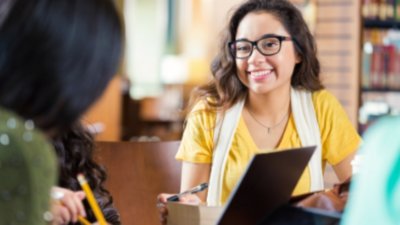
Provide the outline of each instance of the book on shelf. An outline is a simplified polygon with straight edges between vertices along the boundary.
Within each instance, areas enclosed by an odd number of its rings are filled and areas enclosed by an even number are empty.
[[[394,68],[395,74],[393,80],[394,78],[394,88],[399,89],[400,89],[400,62],[399,64],[400,60],[400,50],[398,50],[396,55],[395,57],[394,64]]]
[[[400,67],[398,64],[400,57],[400,31],[392,29],[366,29],[364,32],[364,43],[361,55],[362,63],[361,72],[362,88],[366,89],[370,88],[384,90],[400,89]]]
[[[370,48],[372,49],[372,44],[370,43],[366,43],[363,51],[362,52],[362,77],[361,79],[363,88],[370,88],[370,83],[371,83],[370,79],[371,75],[370,76],[371,68],[371,64],[372,52],[374,51],[368,49]],[[369,48],[367,49],[369,50],[365,50],[365,48]]]
[[[396,74],[395,68],[396,60],[396,49],[394,45],[387,45],[389,46],[385,46],[385,55],[386,75],[387,79],[386,82],[387,82],[385,87],[388,88],[393,89],[397,88],[398,85],[396,83],[396,75],[399,76],[400,76],[400,74]]]
[[[362,0],[362,17],[365,19],[371,20],[388,21],[400,20],[399,15],[400,17],[400,0]]]
[[[395,21],[400,21],[400,0],[394,0],[395,4],[394,2],[394,15]]]
[[[376,19],[378,15],[379,9],[378,11],[379,7],[378,4],[378,0],[363,0],[362,3],[362,14],[363,18],[370,19]]]

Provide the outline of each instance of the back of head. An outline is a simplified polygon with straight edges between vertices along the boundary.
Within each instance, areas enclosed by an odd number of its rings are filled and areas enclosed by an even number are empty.
[[[12,5],[7,15],[0,26],[0,81],[0,105],[18,114],[24,118],[33,119],[37,126],[45,130],[55,130],[67,127],[79,117],[101,94],[116,71],[120,57],[122,46],[122,26],[114,6],[111,0],[11,0]]]
[[[231,105],[241,98],[247,93],[247,89],[240,81],[237,76],[233,76],[236,72],[236,66],[235,59],[231,54],[227,43],[235,40],[238,27],[243,18],[250,13],[266,12],[275,16],[282,24],[290,35],[294,40],[296,53],[300,56],[301,62],[297,64],[294,70],[291,82],[292,87],[303,88],[312,91],[318,90],[322,88],[319,78],[320,68],[319,62],[316,56],[316,46],[315,41],[308,28],[301,13],[293,4],[286,0],[248,0],[235,9],[228,23],[225,34],[222,40],[220,51],[214,60],[211,68],[214,76],[217,81],[214,89],[210,88],[208,89],[218,93],[217,99],[222,101],[221,105]]]

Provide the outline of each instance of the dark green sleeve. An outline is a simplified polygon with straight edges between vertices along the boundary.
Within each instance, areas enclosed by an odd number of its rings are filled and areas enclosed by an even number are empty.
[[[25,122],[20,120],[16,117],[3,111],[0,111],[0,224],[31,225],[43,225],[47,224],[43,215],[49,209],[50,197],[50,189],[55,184],[57,171],[54,152],[43,135],[35,129],[32,122]]]

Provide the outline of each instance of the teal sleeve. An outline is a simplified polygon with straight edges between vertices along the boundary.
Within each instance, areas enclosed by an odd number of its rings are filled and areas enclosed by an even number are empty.
[[[349,201],[342,219],[342,225],[353,225],[357,224],[370,225],[382,224],[389,225],[400,224],[400,130],[400,117],[388,117],[381,120],[367,131],[362,147],[359,153],[362,157],[359,173],[353,176],[349,197]]]

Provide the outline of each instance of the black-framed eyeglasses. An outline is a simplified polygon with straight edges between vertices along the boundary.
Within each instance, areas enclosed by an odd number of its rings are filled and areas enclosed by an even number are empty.
[[[255,41],[250,41],[246,39],[241,39],[230,42],[228,44],[232,56],[238,59],[245,59],[251,56],[253,51],[254,47],[264,56],[269,56],[277,54],[280,50],[282,45],[282,41],[287,41],[294,40],[290,37],[281,36],[279,35],[268,34],[263,36],[259,39]]]

